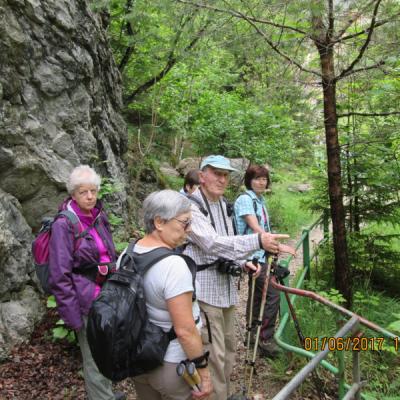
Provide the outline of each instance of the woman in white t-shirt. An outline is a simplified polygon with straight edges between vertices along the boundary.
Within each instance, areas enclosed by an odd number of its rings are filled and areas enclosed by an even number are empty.
[[[148,314],[150,321],[167,331],[173,326],[177,339],[171,341],[164,358],[164,364],[152,371],[134,378],[134,382],[138,398],[142,400],[156,400],[165,399],[172,400],[207,399],[213,390],[208,367],[199,331],[201,326],[200,311],[197,302],[192,300],[194,288],[192,275],[184,259],[177,255],[171,255],[154,264],[144,276],[144,286]],[[142,254],[160,247],[174,249],[184,242],[189,231],[191,222],[190,201],[179,193],[171,190],[165,190],[149,194],[143,204],[145,236],[135,244],[134,252]],[[200,391],[195,393],[183,378],[177,375],[176,368],[179,362],[186,359],[194,360],[201,379]]]

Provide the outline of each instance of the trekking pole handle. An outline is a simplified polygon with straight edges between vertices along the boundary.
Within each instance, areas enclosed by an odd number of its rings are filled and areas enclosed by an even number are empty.
[[[252,261],[251,261],[253,265],[257,268],[258,263],[259,259],[258,257],[253,257]],[[253,275],[255,274],[253,273],[257,272],[253,270],[249,270],[248,274],[252,276]]]
[[[199,375],[194,363],[195,362],[187,362],[186,365],[186,369],[188,373],[194,382],[195,382],[196,386],[200,385],[201,381],[200,375]]]
[[[182,377],[186,382],[192,389],[192,390],[196,392],[200,392],[201,391],[199,387],[188,373],[186,366],[184,362],[180,362],[176,367],[177,375]]]

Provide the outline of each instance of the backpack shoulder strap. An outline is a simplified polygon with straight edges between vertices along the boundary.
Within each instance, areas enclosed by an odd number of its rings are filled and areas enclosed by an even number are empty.
[[[249,196],[252,200],[253,205],[254,213],[257,219],[258,223],[260,223],[260,218],[257,214],[258,207],[257,206],[257,200],[253,197],[247,192],[245,192],[242,194]],[[245,235],[247,234],[249,230],[249,225],[248,227],[247,223],[245,229],[243,233]]]
[[[133,252],[133,256],[134,260],[139,272],[143,275],[155,264],[165,258],[171,255],[177,254],[172,250],[165,247],[160,247],[145,253],[141,254]]]
[[[76,214],[69,210],[63,210],[59,212],[58,213],[54,220],[62,216],[65,216],[69,222],[70,222],[74,229],[74,238],[75,240],[79,238],[84,236],[87,232],[87,230],[86,230],[81,233],[80,228],[80,222],[78,217]]]
[[[186,197],[191,201],[191,202],[196,204],[196,205],[199,209],[202,214],[206,217],[208,216],[208,212],[205,208],[201,201],[195,197],[190,195]]]
[[[172,255],[176,255],[184,259],[185,263],[187,264],[188,268],[192,275],[192,280],[194,291],[195,289],[195,282],[197,266],[196,265],[192,258],[188,256],[167,248],[165,247],[160,247],[149,252],[141,254],[133,253],[133,259],[139,273],[143,275],[155,264],[165,258]],[[195,299],[195,293],[194,296]]]
[[[126,250],[121,259],[119,266],[119,268],[125,268],[130,270],[134,270],[135,268],[133,257],[134,253],[133,251],[134,247],[136,244],[137,240],[130,242]]]
[[[258,210],[257,204],[257,200],[250,195],[249,193],[245,192],[244,194],[248,196],[252,199],[253,204],[253,208],[256,215],[257,215],[257,208]]]

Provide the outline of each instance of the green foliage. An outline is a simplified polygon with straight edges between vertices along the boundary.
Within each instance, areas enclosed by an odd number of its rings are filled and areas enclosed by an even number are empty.
[[[57,306],[54,295],[52,295],[47,298],[47,302],[46,304],[47,308],[56,308]]]
[[[66,328],[65,322],[61,319],[56,322],[56,327],[52,328],[52,337],[54,341],[58,340],[62,340],[64,339],[71,343],[75,343],[77,341],[76,337],[75,332],[67,327]],[[52,309],[57,307],[57,306],[54,295],[52,295],[47,298],[47,302],[46,304],[47,308]]]
[[[130,242],[122,241],[120,242],[116,242],[115,245],[116,251],[118,254],[122,253],[123,250],[128,247],[129,243]]]
[[[103,178],[102,181],[98,195],[98,199],[102,199],[106,196],[121,191],[122,188],[121,183],[113,181],[112,179],[108,178]]]
[[[321,291],[317,294],[319,294],[324,297],[336,304],[339,305],[343,305],[346,301],[341,293],[336,289],[330,288],[329,291]]]
[[[184,179],[182,177],[168,176],[164,176],[165,181],[166,183],[166,187],[173,190],[179,191],[183,187],[183,183]]]
[[[303,228],[307,226],[312,222],[313,214],[302,205],[302,204],[307,194],[288,191],[288,186],[295,181],[292,176],[292,182],[288,181],[277,183],[273,183],[272,188],[272,192],[266,196],[266,201],[271,218],[272,230],[277,232],[290,234],[292,238],[295,238]]]
[[[52,331],[53,339],[56,340],[61,340],[65,339],[69,342],[72,343],[76,342],[76,336],[74,331],[66,327],[64,321],[61,319],[56,322],[57,327],[53,328]]]
[[[400,314],[393,314],[394,317],[398,319],[397,320],[393,322],[388,325],[388,329],[397,333],[400,333]]]
[[[385,337],[380,350],[376,344],[375,350],[364,351],[360,353],[361,359],[361,373],[367,384],[363,392],[375,399],[385,399],[394,398],[398,395],[399,383],[397,378],[400,368],[398,353],[395,349],[391,340]],[[392,332],[399,332],[400,326],[399,322],[400,314],[389,310],[399,310],[400,304],[399,300],[387,296],[382,292],[367,290],[362,285],[354,292],[353,311],[359,315]],[[343,322],[340,322],[340,317],[337,312],[308,298],[298,297],[295,306],[297,316],[303,333],[305,337],[318,338],[321,344],[324,337],[333,337],[335,333]],[[334,301],[338,293],[331,290],[331,285],[321,279],[317,280],[305,281],[305,289],[314,291]],[[352,356],[351,351],[345,351],[346,378],[351,381]],[[288,324],[288,333],[289,343],[298,346],[298,339],[292,323]],[[382,334],[363,327],[364,338],[382,337]],[[334,365],[338,365],[334,352],[328,356],[328,361]],[[315,272],[311,275],[315,277]]]

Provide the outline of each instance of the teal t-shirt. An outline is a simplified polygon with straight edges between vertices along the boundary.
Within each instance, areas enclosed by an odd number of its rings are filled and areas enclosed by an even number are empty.
[[[252,229],[247,224],[244,218],[247,215],[256,215],[259,224],[266,232],[270,232],[270,226],[269,217],[264,198],[262,196],[258,196],[251,190],[247,190],[244,194],[240,195],[235,202],[234,207],[235,216],[237,231],[239,235],[250,234],[254,233]],[[258,258],[260,262],[265,262],[265,254],[264,250],[258,250],[253,254],[251,258],[256,257]]]

